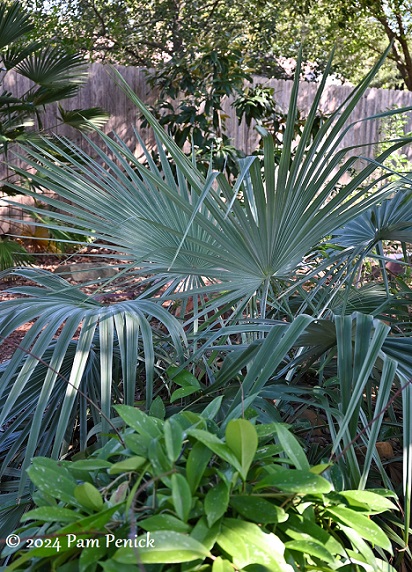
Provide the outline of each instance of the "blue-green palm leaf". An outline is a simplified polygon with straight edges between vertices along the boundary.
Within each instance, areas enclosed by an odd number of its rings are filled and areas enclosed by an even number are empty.
[[[391,198],[385,200],[379,205],[377,205],[350,221],[342,228],[335,231],[333,241],[338,244],[345,247],[363,247],[368,250],[381,240],[405,242],[412,243],[412,196],[410,188],[406,187],[402,188],[403,184],[397,193]]]
[[[107,420],[111,417],[113,400],[113,361],[119,361],[124,402],[133,405],[138,393],[144,393],[148,406],[152,400],[155,357],[153,328],[163,328],[169,353],[182,361],[185,335],[179,322],[154,300],[136,300],[120,302],[109,306],[101,304],[58,276],[38,270],[27,269],[16,271],[16,275],[37,282],[38,286],[26,286],[11,288],[13,294],[21,294],[25,297],[3,302],[0,323],[0,342],[4,341],[14,330],[29,322],[34,322],[11,360],[1,367],[0,424],[8,430],[0,435],[0,450],[3,456],[7,450],[4,441],[9,438],[10,432],[23,431],[21,438],[17,439],[12,453],[8,452],[2,469],[3,473],[18,453],[22,455],[22,472],[32,457],[42,447],[42,454],[58,455],[73,430],[74,424],[78,418],[79,390],[96,402],[104,416],[103,420],[92,406],[91,413],[97,422],[102,421],[104,434],[111,430]],[[137,369],[139,362],[144,364],[145,382],[139,385]],[[84,449],[87,430],[84,426],[81,430]],[[24,427],[29,428],[29,433],[24,433]]]

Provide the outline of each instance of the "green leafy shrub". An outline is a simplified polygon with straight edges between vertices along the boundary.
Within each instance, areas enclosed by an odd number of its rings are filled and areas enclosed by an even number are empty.
[[[385,554],[392,552],[390,540],[371,516],[397,508],[387,497],[394,495],[388,491],[336,491],[322,474],[329,469],[328,465],[310,466],[303,448],[283,423],[256,425],[245,419],[230,420],[224,433],[213,420],[221,405],[218,398],[200,415],[188,411],[177,414],[164,421],[129,406],[117,406],[117,411],[127,428],[88,458],[72,461],[57,461],[45,458],[34,458],[28,473],[37,490],[33,497],[38,507],[23,516],[24,525],[18,532],[28,546],[14,554],[7,548],[2,553],[11,558],[6,570],[80,570],[84,572],[143,569],[153,571],[227,571],[292,572],[296,570],[395,571],[386,561]]]
[[[7,238],[0,238],[0,271],[6,270],[17,264],[22,266],[34,263],[34,257],[30,255],[24,247],[17,242],[13,241],[6,237]]]

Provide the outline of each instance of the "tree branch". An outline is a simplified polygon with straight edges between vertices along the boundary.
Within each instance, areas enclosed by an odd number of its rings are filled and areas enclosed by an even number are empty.
[[[395,33],[390,26],[387,17],[382,11],[381,13],[376,13],[375,16],[382,26],[383,27],[388,38],[392,42],[392,51],[396,65],[406,86],[409,91],[412,91],[412,76],[408,72],[408,68],[407,63],[403,61],[401,56],[397,48],[396,41],[398,41],[403,49],[402,43],[398,34]],[[411,62],[411,66],[410,70],[412,71],[412,60]],[[405,56],[405,52],[403,55]]]

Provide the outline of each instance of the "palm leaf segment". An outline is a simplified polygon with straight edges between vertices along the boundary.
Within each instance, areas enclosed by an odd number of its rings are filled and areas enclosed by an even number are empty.
[[[396,241],[412,243],[412,196],[410,184],[403,182],[403,186],[397,194],[391,198],[385,200],[379,205],[375,206],[349,222],[342,228],[335,231],[333,242],[344,247],[362,247],[367,250],[375,246],[378,242],[385,241]]]

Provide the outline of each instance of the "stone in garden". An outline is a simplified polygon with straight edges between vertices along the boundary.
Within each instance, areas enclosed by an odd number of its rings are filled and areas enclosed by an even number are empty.
[[[62,265],[56,268],[54,272],[60,274],[67,280],[73,280],[74,282],[81,283],[111,278],[117,274],[118,268],[109,264],[101,263],[76,263],[78,264]]]

